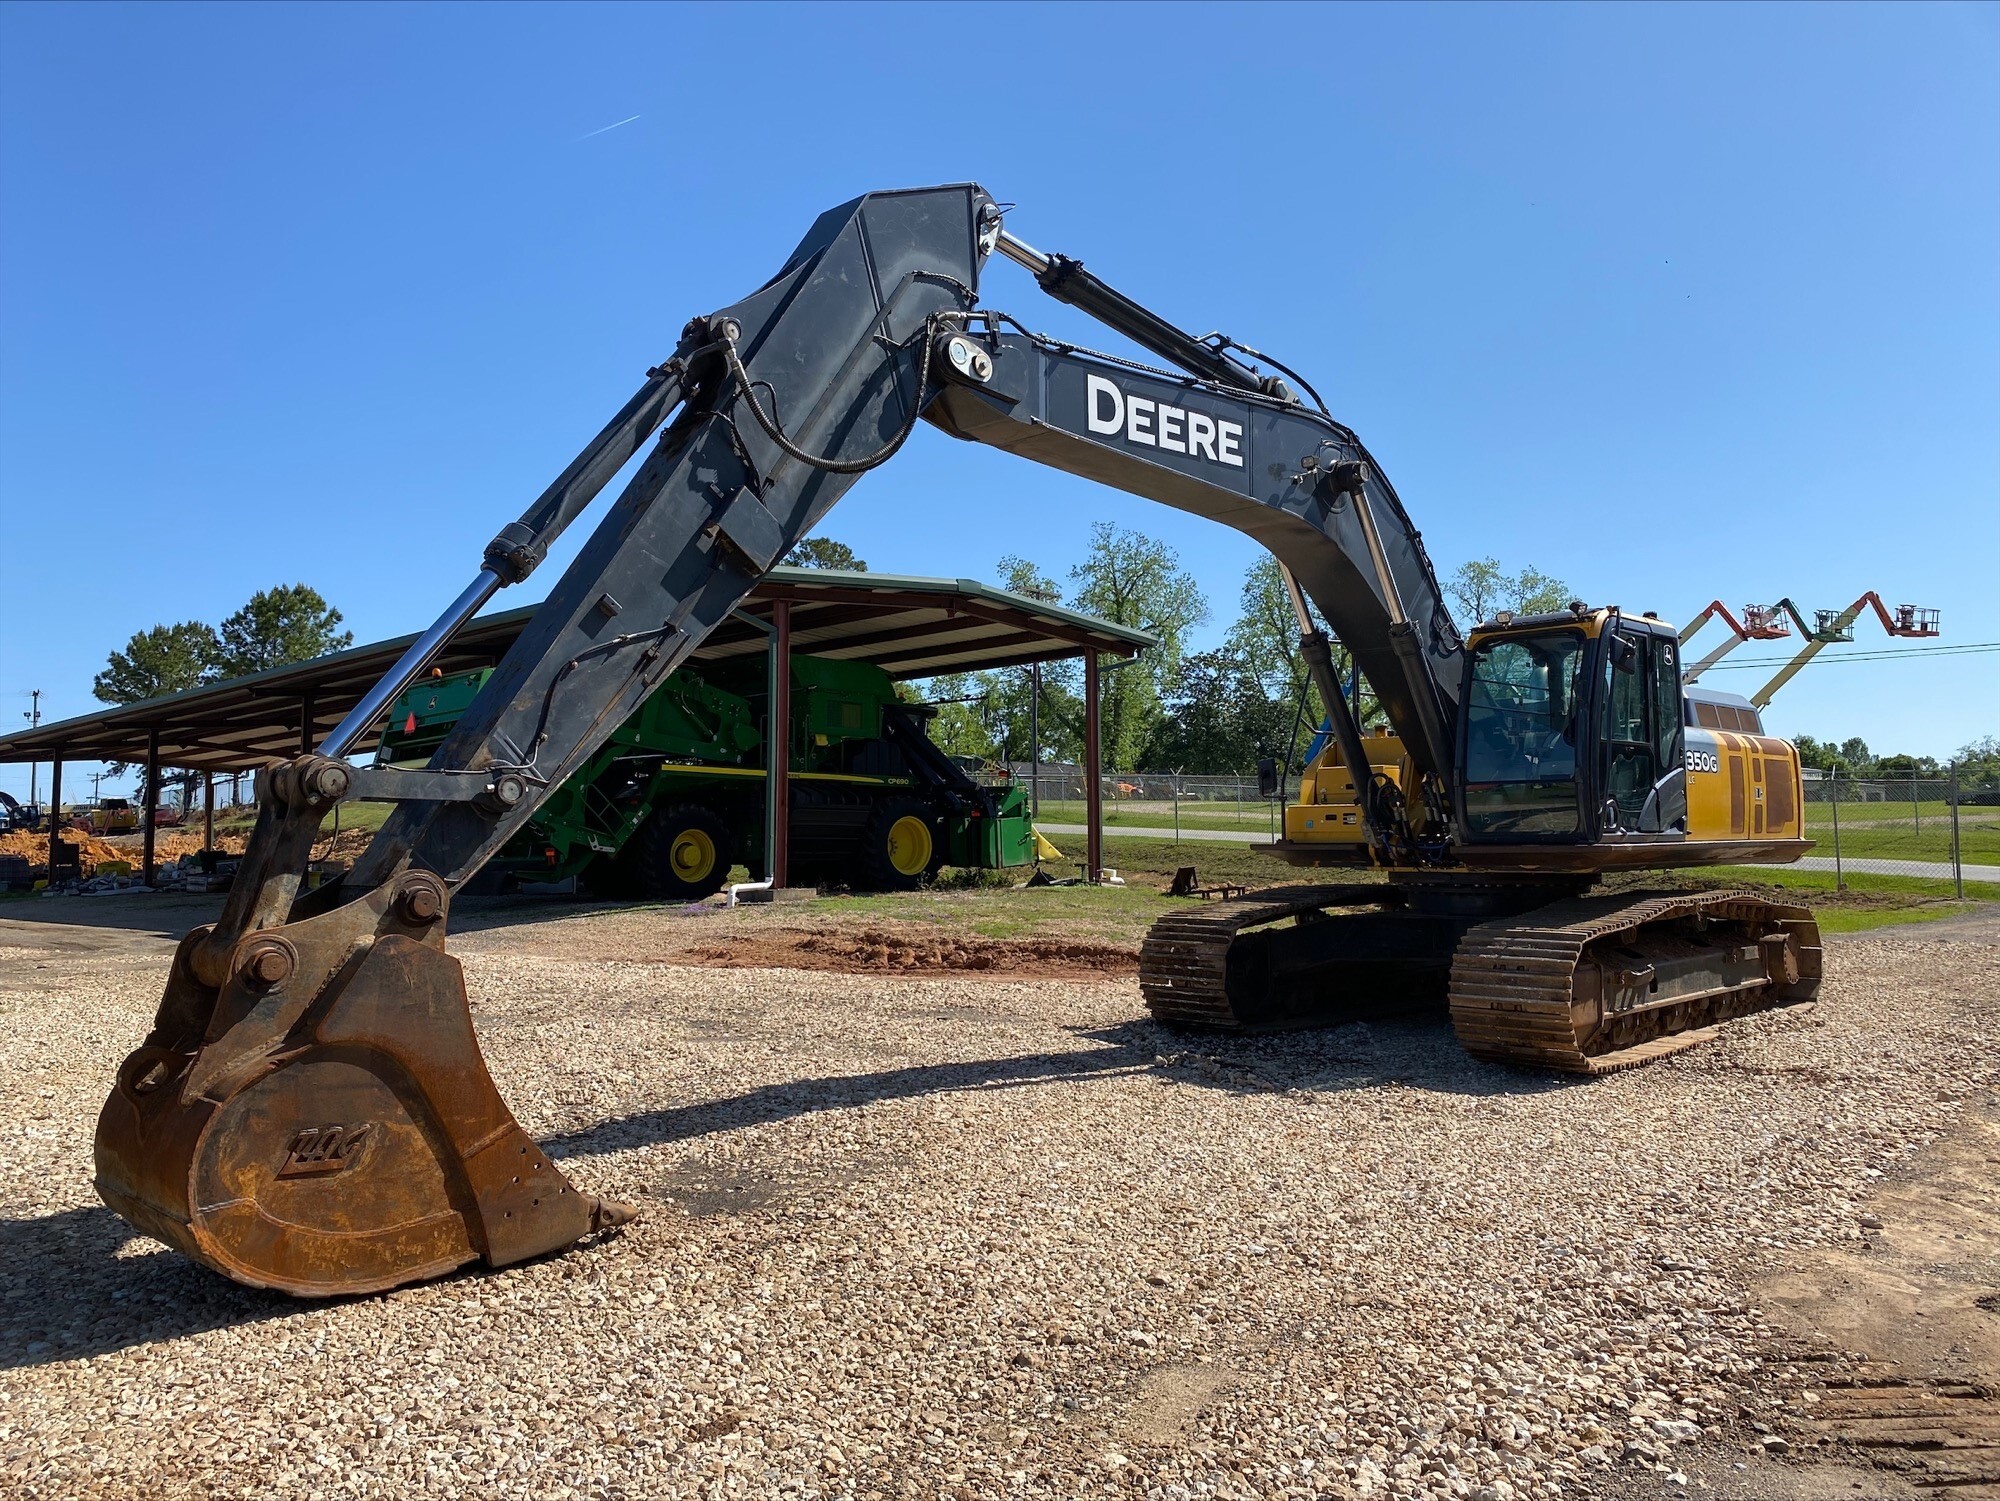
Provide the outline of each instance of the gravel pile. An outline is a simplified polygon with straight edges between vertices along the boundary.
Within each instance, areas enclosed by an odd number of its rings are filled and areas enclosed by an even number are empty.
[[[627,1231],[548,1262],[325,1307],[247,1293],[126,1232],[89,1189],[90,1130],[112,1065],[144,1030],[165,971],[164,952],[99,958],[1,938],[0,1494],[399,1497],[1578,1496],[1676,1466],[1675,1452],[1740,1422],[1772,1332],[1740,1290],[1747,1271],[1788,1249],[1860,1234],[1870,1182],[1941,1132],[1996,1075],[1993,948],[1884,939],[1836,946],[1818,1011],[1735,1023],[1721,1041],[1640,1073],[1577,1084],[1471,1062],[1440,1027],[1394,1025],[1233,1042],[1171,1034],[1148,1022],[1132,980],[1001,982],[957,975],[930,981],[593,960],[586,920],[471,933],[459,940],[490,1065],[521,1119],[583,1188],[640,1202],[645,1217]]]

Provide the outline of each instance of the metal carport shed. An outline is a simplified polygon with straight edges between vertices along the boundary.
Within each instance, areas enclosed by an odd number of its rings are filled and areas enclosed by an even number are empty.
[[[697,648],[693,660],[711,662],[777,651],[777,681],[788,698],[790,650],[878,665],[898,680],[1083,657],[1085,665],[1088,868],[1093,878],[1102,865],[1098,716],[1100,657],[1130,659],[1158,642],[1147,633],[971,580],[776,567],[762,580],[736,613]],[[64,761],[119,761],[145,766],[143,872],[149,883],[155,870],[152,816],[162,767],[210,772],[207,803],[212,822],[213,774],[245,771],[315,747],[417,638],[412,634],[170,696],[126,705],[0,737],[0,762],[48,761],[52,765],[50,807],[59,811]],[[531,605],[474,619],[458,631],[433,664],[445,673],[495,665],[539,608]],[[785,766],[773,769],[771,795],[781,818],[787,805]],[[356,757],[371,754],[380,736],[378,722],[353,747]],[[785,841],[779,837],[773,847],[781,867]],[[51,866],[58,831],[51,820]]]

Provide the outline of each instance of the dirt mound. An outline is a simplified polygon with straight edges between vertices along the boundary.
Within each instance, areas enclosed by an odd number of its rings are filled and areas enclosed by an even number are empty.
[[[330,835],[323,833],[313,846],[312,857],[314,861],[334,861],[349,865],[365,850],[374,837],[374,831],[349,828]]]
[[[971,972],[1029,978],[1103,978],[1137,974],[1138,952],[1124,948],[1057,939],[996,940],[967,935],[899,933],[880,929],[838,929],[825,931],[788,930],[773,936],[746,936],[728,944],[703,945],[688,952],[684,962],[717,967],[772,967],[851,973],[922,975]]]

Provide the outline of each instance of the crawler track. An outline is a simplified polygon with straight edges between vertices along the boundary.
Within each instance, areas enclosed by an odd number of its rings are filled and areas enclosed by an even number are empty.
[[[1818,929],[1808,909],[1737,892],[1579,897],[1471,928],[1458,945],[1451,970],[1450,1011],[1459,1041],[1477,1057],[1569,1072],[1599,1075],[1641,1065],[1707,1040],[1725,1020],[1754,1011],[1809,1000],[1818,990],[1822,959]],[[1689,972],[1680,994],[1648,995],[1648,976],[1666,976],[1677,964]]]
[[[1246,953],[1237,945],[1250,932],[1335,907],[1365,905],[1379,909],[1400,904],[1398,893],[1384,884],[1286,886],[1188,909],[1154,923],[1141,946],[1140,983],[1146,1005],[1156,1019],[1170,1024],[1235,1030],[1272,1023],[1254,1003],[1264,998],[1253,993],[1268,976],[1268,962],[1256,962],[1254,975],[1245,974]],[[1305,1024],[1310,1018],[1295,1018],[1292,1025]],[[1283,942],[1281,932],[1268,937]]]

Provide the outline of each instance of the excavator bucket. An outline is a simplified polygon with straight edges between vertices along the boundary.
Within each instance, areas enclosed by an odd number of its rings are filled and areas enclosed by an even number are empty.
[[[127,1221],[235,1281],[309,1297],[373,1292],[440,1275],[476,1259],[500,1267],[553,1251],[634,1214],[577,1191],[521,1129],[493,1086],[474,1034],[460,965],[444,952],[444,885],[426,872],[407,873],[345,906],[217,943],[219,928],[198,928],[181,943],[153,1032],[123,1063],[98,1121],[95,1156],[98,1192]]]

